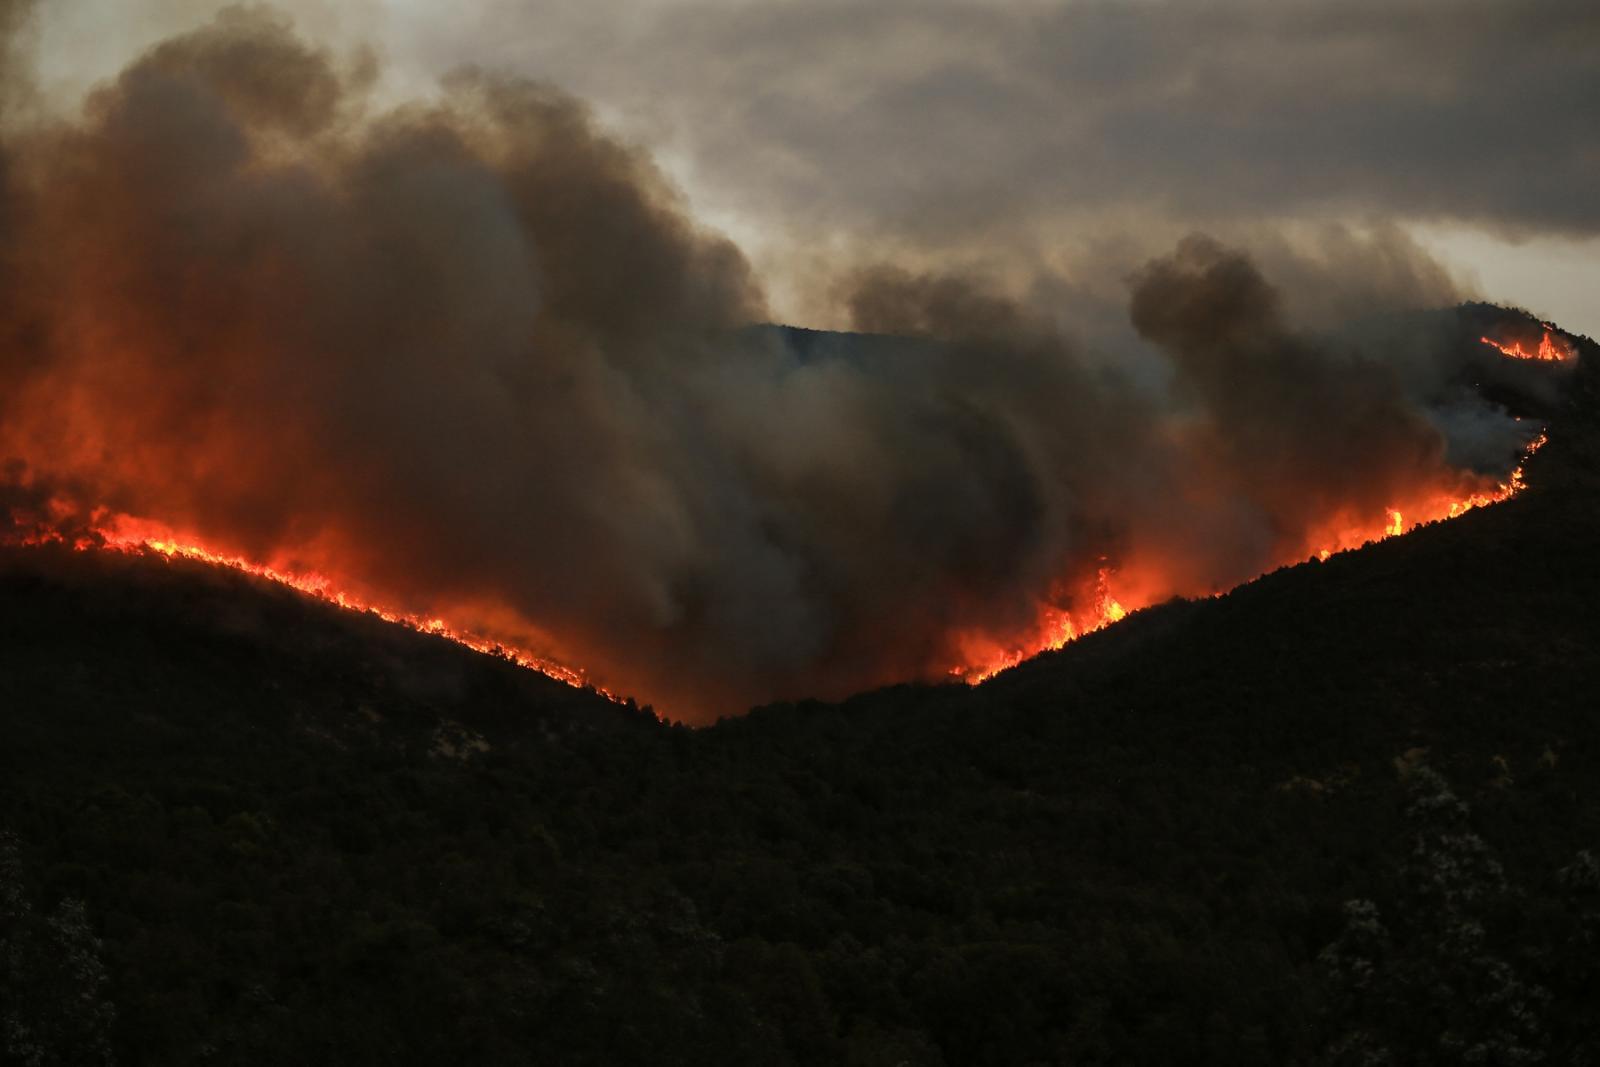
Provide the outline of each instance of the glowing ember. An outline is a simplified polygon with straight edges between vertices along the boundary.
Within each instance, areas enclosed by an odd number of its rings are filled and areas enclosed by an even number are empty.
[[[1553,338],[1551,331],[1546,328],[1538,348],[1532,351],[1525,349],[1519,341],[1508,346],[1495,341],[1485,336],[1479,338],[1481,342],[1494,348],[1507,357],[1516,359],[1549,362],[1561,362],[1572,358],[1573,353],[1570,346]]]

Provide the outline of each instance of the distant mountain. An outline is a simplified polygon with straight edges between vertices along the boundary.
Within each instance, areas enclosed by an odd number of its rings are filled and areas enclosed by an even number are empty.
[[[1600,1062],[1600,719],[1600,394],[1600,348],[1584,339],[1579,374],[1517,499],[1344,555],[1279,571],[1222,598],[1157,606],[977,686],[900,686],[835,704],[780,704],[695,732],[449,644],[193,562],[40,549],[0,553],[0,833],[0,1063],[493,1063],[1214,1064]]]

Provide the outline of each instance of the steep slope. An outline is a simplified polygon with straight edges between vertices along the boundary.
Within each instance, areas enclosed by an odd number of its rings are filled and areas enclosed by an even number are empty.
[[[976,687],[898,687],[841,703],[775,706],[691,732],[445,644],[191,564],[121,557],[8,555],[0,572],[0,827],[15,833],[14,858],[0,866],[0,913],[15,944],[45,945],[2,976],[0,1009],[82,1052],[87,1030],[68,1009],[80,993],[116,1008],[109,1044],[127,1062],[1227,1063],[1354,1062],[1385,1049],[1396,1063],[1580,1061],[1600,1028],[1590,997],[1600,925],[1600,654],[1600,445],[1594,346],[1519,499],[1347,555],[1283,570],[1221,599],[1159,606]],[[108,978],[60,963],[90,951],[70,912],[42,921],[63,898],[80,899]]]

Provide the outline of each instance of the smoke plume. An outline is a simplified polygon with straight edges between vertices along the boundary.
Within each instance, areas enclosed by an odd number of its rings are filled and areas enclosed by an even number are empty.
[[[451,77],[435,98],[383,110],[372,102],[373,61],[317,48],[271,11],[248,7],[155,47],[91,95],[76,118],[12,127],[0,152],[0,447],[13,513],[87,508],[154,521],[251,559],[338,576],[352,591],[548,653],[680,717],[700,721],[775,697],[840,694],[885,681],[940,676],[1036,646],[1040,619],[1083,613],[1112,594],[1128,606],[1225,588],[1410,506],[1492,489],[1528,438],[1506,413],[1461,389],[1462,359],[1420,342],[1397,360],[1297,332],[1251,258],[1197,237],[1132,278],[1132,323],[1171,379],[1154,388],[1131,362],[1085,357],[1048,316],[965,277],[878,266],[853,273],[837,292],[858,336],[763,327],[764,297],[740,251],[692,221],[677,193],[641,152],[606,135],[581,103],[551,87],[467,69]],[[1385,260],[1437,298],[1442,274],[1410,271],[1407,249]],[[15,0],[0,0],[0,26],[14,24]]]

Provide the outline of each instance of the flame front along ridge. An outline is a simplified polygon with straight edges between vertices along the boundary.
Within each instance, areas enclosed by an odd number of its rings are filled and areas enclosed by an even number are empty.
[[[1030,639],[950,667],[947,674],[974,685],[1041,653],[1056,650],[1089,633],[1096,632],[1123,619],[1131,612],[1150,605],[1124,594],[1120,599],[1113,591],[1113,570],[1102,561],[1088,608],[1072,611],[1047,602],[1040,607],[1038,624]],[[1334,555],[1370,543],[1402,535],[1430,522],[1450,520],[1474,509],[1509,499],[1526,489],[1524,464],[1547,443],[1548,435],[1542,431],[1524,449],[1520,459],[1507,478],[1492,491],[1435,499],[1409,520],[1402,509],[1390,507],[1366,523],[1331,531],[1328,542],[1313,549],[1308,558],[1324,562]]]

